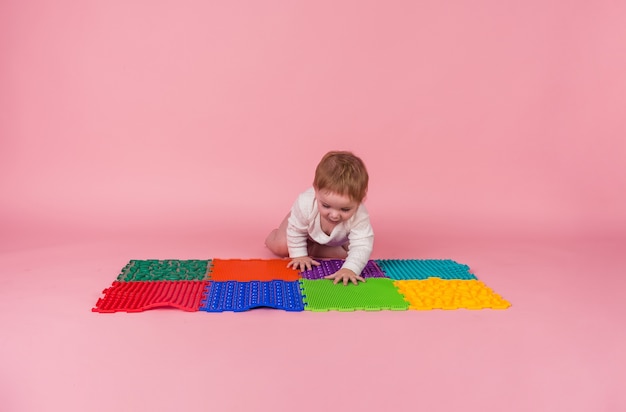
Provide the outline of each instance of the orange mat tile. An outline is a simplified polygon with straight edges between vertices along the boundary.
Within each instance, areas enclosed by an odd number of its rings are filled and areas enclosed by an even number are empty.
[[[266,281],[277,280],[294,281],[300,278],[299,271],[286,267],[289,262],[287,259],[246,259],[213,259],[211,267],[208,274],[210,280],[215,281],[238,281],[242,282],[253,281]]]

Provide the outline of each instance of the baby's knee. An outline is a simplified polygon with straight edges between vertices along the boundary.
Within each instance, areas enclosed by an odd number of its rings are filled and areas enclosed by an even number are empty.
[[[273,244],[267,244],[266,242],[267,247],[276,255],[280,257],[288,257],[289,255],[288,249],[286,245],[285,246],[281,245]]]
[[[278,236],[277,230],[273,230],[270,234],[265,240],[265,244],[271,252],[280,257],[287,257],[289,254],[287,245],[285,240]]]

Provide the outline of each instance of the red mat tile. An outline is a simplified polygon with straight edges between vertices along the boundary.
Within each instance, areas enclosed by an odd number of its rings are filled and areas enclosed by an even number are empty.
[[[204,288],[210,282],[206,281],[173,281],[137,282],[115,282],[103,292],[104,296],[97,301],[96,306],[91,311],[105,313],[120,312],[138,312],[153,308],[166,307],[171,307],[187,311],[198,311]]]

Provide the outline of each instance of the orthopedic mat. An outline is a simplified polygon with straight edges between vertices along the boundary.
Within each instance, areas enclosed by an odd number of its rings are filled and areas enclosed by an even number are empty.
[[[382,259],[369,261],[362,274],[366,281],[345,286],[323,278],[341,268],[343,260],[323,260],[321,265],[310,270],[300,272],[287,267],[288,259],[208,259],[204,260],[132,260],[125,266],[112,286],[104,290],[92,311],[104,313],[117,312],[135,312],[162,307],[170,307],[188,311],[222,312],[227,311],[239,312],[261,307],[290,311],[419,310],[442,309],[507,309],[510,304],[470,273],[469,266],[450,260]]]

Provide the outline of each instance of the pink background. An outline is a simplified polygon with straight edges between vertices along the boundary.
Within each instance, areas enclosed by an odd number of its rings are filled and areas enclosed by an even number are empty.
[[[626,4],[613,1],[347,1],[190,1],[7,0],[0,2],[0,327],[0,407],[3,411],[208,410],[284,410],[291,404],[307,410],[395,409],[413,403],[431,410],[624,410],[626,403],[616,384],[625,381],[622,289],[626,225],[626,100]],[[374,258],[451,258],[471,265],[479,277],[515,304],[509,311],[293,315],[267,310],[213,316],[160,310],[138,315],[95,315],[88,311],[128,259],[156,258],[271,257],[263,245],[264,236],[279,223],[298,193],[310,185],[318,158],[330,149],[349,149],[364,158],[372,178],[367,203],[377,235]],[[333,378],[340,387],[360,383],[355,390],[333,388]]]

